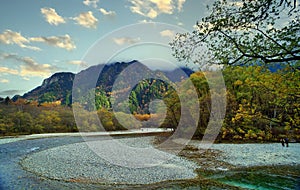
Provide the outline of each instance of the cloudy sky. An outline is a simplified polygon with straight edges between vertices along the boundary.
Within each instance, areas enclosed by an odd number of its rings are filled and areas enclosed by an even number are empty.
[[[164,46],[169,42],[176,32],[191,31],[197,20],[207,13],[206,6],[209,0],[74,0],[70,1],[56,0],[1,0],[0,7],[0,97],[26,93],[41,84],[43,80],[56,72],[72,72],[76,73],[90,65],[104,63],[108,61],[124,61],[148,59],[152,57],[159,59],[169,59],[170,53]],[[133,46],[142,42],[144,46]],[[157,48],[160,42],[163,48]],[[160,22],[157,26],[152,22]]]

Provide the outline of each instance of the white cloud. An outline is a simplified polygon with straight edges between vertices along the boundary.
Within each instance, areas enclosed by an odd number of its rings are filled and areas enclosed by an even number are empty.
[[[5,79],[0,79],[0,83],[9,83],[9,80]]]
[[[148,13],[147,12],[147,17],[152,18],[156,18],[158,14],[159,13],[155,10],[151,8],[150,9]]]
[[[30,41],[37,42],[42,42],[47,44],[51,46],[53,46],[65,49],[70,51],[71,50],[75,49],[76,47],[70,36],[67,34],[63,36],[59,36],[41,37],[36,37],[30,38]]]
[[[147,17],[152,18],[150,19],[156,18],[158,14],[157,12],[158,11],[151,8],[155,6],[154,4],[149,1],[151,0],[129,0],[132,5],[130,8],[131,12]]]
[[[87,6],[91,6],[95,8],[97,8],[97,2],[98,4],[99,0],[84,0],[83,3],[83,4]]]
[[[80,60],[74,60],[72,61],[67,62],[70,64],[77,65],[82,65],[80,64],[85,63]]]
[[[177,8],[179,12],[182,11],[183,5],[184,4],[186,0],[178,0],[178,7]]]
[[[16,44],[20,46],[21,47],[25,46],[24,43],[29,43],[29,41],[24,37],[20,34],[20,33],[9,30],[4,31],[1,35],[0,33],[0,41],[5,44]]]
[[[87,63],[83,61],[79,60],[71,60],[73,61],[69,61],[68,64],[77,65],[85,67],[87,67]]]
[[[21,57],[14,54],[8,55],[10,54],[2,54],[2,59],[11,59],[21,63],[23,63],[24,64],[20,66],[20,71],[13,69],[12,69],[5,67],[0,67],[0,72],[3,73],[11,74],[15,75],[19,75],[23,77],[30,77],[35,76],[44,77],[48,76],[52,73],[58,70],[59,69],[55,66],[54,66],[47,64],[40,64],[38,63],[33,59],[29,57]]]
[[[148,17],[152,19],[156,18],[158,15],[163,13],[166,14],[173,14],[176,9],[176,5],[179,12],[181,11],[186,0],[128,0],[131,4],[130,9],[132,12],[143,16]]]
[[[113,11],[108,11],[103,8],[100,8],[99,10],[103,15],[112,17],[116,16],[116,13]]]
[[[16,59],[18,57],[17,54],[11,53],[1,53],[0,58],[1,59],[3,60],[8,59]]]
[[[21,33],[12,31],[10,30],[6,30],[1,34],[0,35],[0,43],[2,43],[8,45],[15,44],[22,48],[25,48],[35,50],[37,51],[41,49],[33,46],[25,45],[30,43],[30,42],[27,38],[21,35]]]
[[[121,37],[119,38],[113,38],[113,41],[117,44],[119,45],[130,44],[138,43],[140,40],[140,38],[135,38],[125,37]]]
[[[21,69],[20,74],[22,76],[31,76],[46,77],[50,75],[53,71],[52,69],[51,71],[51,66],[48,64],[43,64],[41,65],[35,64],[31,65],[21,65]]]
[[[17,70],[8,68],[6,67],[0,67],[0,73],[12,74],[13,75],[18,75],[19,73]]]
[[[52,25],[58,25],[64,23],[66,23],[65,19],[59,15],[57,13],[55,9],[51,8],[41,8],[41,12],[44,16],[47,22]]]
[[[78,24],[84,27],[89,28],[95,28],[97,27],[98,19],[94,17],[92,12],[91,11],[87,11],[89,12],[82,13],[77,16],[78,17],[73,18],[77,23]]]
[[[36,62],[36,61],[29,57],[22,57],[18,60],[24,63],[24,65],[21,65],[21,69],[20,74],[22,76],[37,76],[44,77],[48,76],[52,73],[57,70],[57,67],[49,65],[50,64],[40,64]]]
[[[76,47],[70,36],[67,34],[63,36],[59,36],[41,37],[35,37],[27,38],[23,37],[20,33],[9,30],[7,30],[0,34],[0,43],[7,44],[5,45],[10,45],[15,44],[22,48],[26,48],[34,50],[42,50],[38,47],[26,45],[31,43],[32,42],[42,42],[47,44],[53,46],[61,48],[68,50],[72,50],[76,48]],[[9,56],[13,56],[11,53]],[[4,57],[4,55],[1,56]]]
[[[152,20],[148,20],[144,19],[145,20],[140,20],[139,23],[153,23],[153,21]]]
[[[173,10],[173,5],[172,0],[150,0],[151,2],[155,4],[159,11],[159,12],[163,13],[172,14]]]
[[[164,30],[160,32],[160,34],[162,37],[166,37],[173,38],[175,36],[175,32],[171,30]]]
[[[178,26],[182,26],[185,25],[181,22],[178,22],[177,24]]]

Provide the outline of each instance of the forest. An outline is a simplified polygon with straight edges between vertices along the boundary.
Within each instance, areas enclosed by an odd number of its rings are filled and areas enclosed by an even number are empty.
[[[279,138],[286,137],[298,141],[300,140],[300,85],[299,80],[300,76],[300,72],[292,72],[289,67],[279,69],[272,71],[268,68],[261,66],[225,66],[222,71],[226,86],[226,96],[227,100],[226,113],[221,130],[218,136],[218,141],[278,141]],[[32,100],[20,99],[14,102],[8,98],[2,100],[0,110],[0,132],[1,136],[41,133],[66,132],[77,132],[78,128],[82,128],[86,131],[101,131],[97,118],[89,117],[92,114],[96,113],[106,131],[117,130],[127,130],[121,125],[128,121],[118,121],[115,115],[121,116],[125,114],[132,114],[140,121],[140,125],[132,127],[134,128],[147,127],[158,127],[156,126],[151,126],[151,122],[142,122],[147,121],[151,118],[155,118],[162,121],[160,127],[177,129],[176,128],[181,117],[180,113],[181,103],[178,98],[177,92],[172,88],[172,84],[168,84],[160,80],[151,79],[142,81],[134,87],[130,94],[129,101],[130,113],[122,112],[113,112],[111,108],[110,94],[100,89],[94,89],[96,96],[92,97],[87,96],[81,101],[88,102],[89,98],[95,98],[96,109],[92,110],[88,107],[84,108],[81,114],[85,120],[79,122],[80,126],[77,127],[71,107],[79,103],[75,102],[68,106],[58,101],[40,103]],[[210,90],[207,81],[207,76],[213,72],[209,71],[202,72],[198,71],[190,75],[190,79],[194,85],[198,94],[200,109],[200,115],[197,129],[193,138],[201,139],[203,136],[210,118],[211,98]],[[153,114],[149,112],[149,102],[155,99],[159,99],[163,100],[167,108],[165,117],[158,112]],[[185,84],[188,81],[185,79],[177,83]],[[190,126],[186,126],[185,130],[189,130]],[[185,89],[186,93],[189,94],[189,89]]]

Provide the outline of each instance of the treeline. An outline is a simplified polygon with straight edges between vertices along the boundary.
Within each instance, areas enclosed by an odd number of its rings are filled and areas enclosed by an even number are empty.
[[[254,66],[252,67],[230,67],[224,70],[224,75],[227,88],[227,107],[227,111],[224,126],[221,133],[223,139],[240,139],[277,140],[282,137],[287,137],[300,140],[300,72],[295,71],[288,68],[275,72],[271,72],[263,67]]]
[[[19,99],[18,101],[14,102],[7,98],[0,103],[0,135],[4,136],[15,135],[19,135],[43,133],[73,132],[78,132],[79,128],[83,132],[109,131],[116,130],[125,130],[119,123],[113,114],[105,109],[99,109],[96,114],[100,120],[94,118],[93,116],[95,113],[87,111],[80,112],[82,120],[77,125],[75,122],[73,111],[71,107],[59,105],[58,102],[52,102],[40,104],[36,101],[28,101],[23,99]],[[99,122],[100,121],[104,129],[100,127]]]
[[[181,103],[179,100],[178,94],[171,85],[159,80],[152,79],[147,81],[143,81],[134,88],[130,95],[129,100],[116,104],[122,107],[128,108],[131,113],[120,111],[114,114],[111,108],[110,92],[106,92],[99,88],[95,90],[96,93],[84,98],[78,105],[83,107],[82,112],[78,113],[81,120],[76,125],[71,106],[62,106],[60,102],[38,103],[38,101],[28,101],[20,99],[14,103],[8,99],[2,100],[0,111],[0,135],[6,135],[39,133],[62,132],[88,131],[99,131],[103,130],[99,125],[99,119],[105,130],[125,130],[124,126],[130,126],[130,128],[151,127],[157,127],[158,122],[160,127],[176,129],[181,118],[192,118],[193,114],[185,116],[181,115]],[[226,67],[222,70],[226,86],[226,94],[227,102],[226,113],[223,124],[217,140],[224,141],[276,141],[283,137],[288,137],[300,141],[300,73],[296,71],[292,71],[287,68],[273,72],[263,67],[257,66],[241,67],[236,66],[232,67]],[[211,113],[211,92],[207,81],[207,77],[213,77],[214,72],[197,72],[191,75],[190,78],[197,90],[200,106],[200,115],[197,129],[194,138],[202,138],[209,122]],[[150,102],[156,99],[160,99],[164,101],[164,105],[158,104],[155,109],[156,113],[150,115]],[[192,91],[186,79],[178,83],[185,87],[182,92],[187,98]],[[132,120],[123,119],[119,122],[117,118],[127,118],[129,114],[133,114],[139,123],[130,121]],[[185,98],[187,102],[182,102],[187,105],[194,105],[193,99]],[[192,126],[189,126],[188,122],[182,132],[190,131]],[[91,102],[95,102],[95,107],[91,107]],[[157,121],[152,123],[151,118]]]
[[[226,86],[227,107],[224,122],[218,137],[219,140],[224,141],[276,141],[283,137],[287,137],[300,141],[300,73],[286,69],[281,70],[274,72],[259,66],[241,67],[224,67],[223,74]],[[196,87],[198,92],[200,105],[200,116],[197,130],[194,136],[196,138],[202,138],[207,127],[210,118],[211,100],[211,96],[209,86],[206,77],[213,74],[213,72],[196,72],[189,77]],[[169,119],[164,125],[176,128],[176,123],[173,122],[180,118],[180,105],[176,96],[176,92],[171,92],[166,99],[166,101],[172,103],[172,107],[168,107]],[[183,102],[190,105],[193,102]],[[189,89],[186,89],[186,93],[189,94]]]
[[[0,104],[0,135],[13,135],[26,134],[41,133],[64,132],[76,132],[77,129],[72,111],[70,107],[60,106],[55,103],[49,103],[41,105],[34,101],[28,102],[24,100],[20,99],[16,102],[14,102],[7,100]]]

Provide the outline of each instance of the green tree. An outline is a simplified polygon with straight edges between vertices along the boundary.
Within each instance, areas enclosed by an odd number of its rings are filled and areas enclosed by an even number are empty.
[[[33,124],[33,120],[30,114],[26,112],[19,111],[13,114],[14,130],[15,133],[23,133],[27,134],[31,133],[32,128]]]
[[[56,96],[55,96],[54,92],[48,92],[43,94],[38,98],[38,102],[40,103],[49,102],[54,102],[56,100]]]
[[[111,107],[110,102],[108,96],[107,96],[105,91],[100,89],[96,89],[95,94],[95,101],[96,109],[98,110],[102,108],[106,108],[107,109]]]
[[[224,0],[220,1],[216,1],[210,9],[210,15],[197,22],[196,28],[193,32],[189,33],[178,34],[171,44],[174,54],[179,60],[185,60],[200,64],[208,64],[243,65],[253,65],[253,63],[269,64],[276,63],[285,63],[291,66],[295,66],[295,61],[300,60],[300,37],[299,33],[300,23],[300,14],[299,5],[297,5],[296,0],[265,0],[255,1],[251,0],[231,1]],[[294,69],[299,70],[299,67],[294,67]]]
[[[8,110],[4,109],[8,107],[4,106],[0,109],[0,134],[3,135],[9,134],[13,132],[13,130],[12,132],[13,126],[14,124],[12,118],[13,120],[13,117],[9,117],[8,113],[7,115],[7,111]]]

